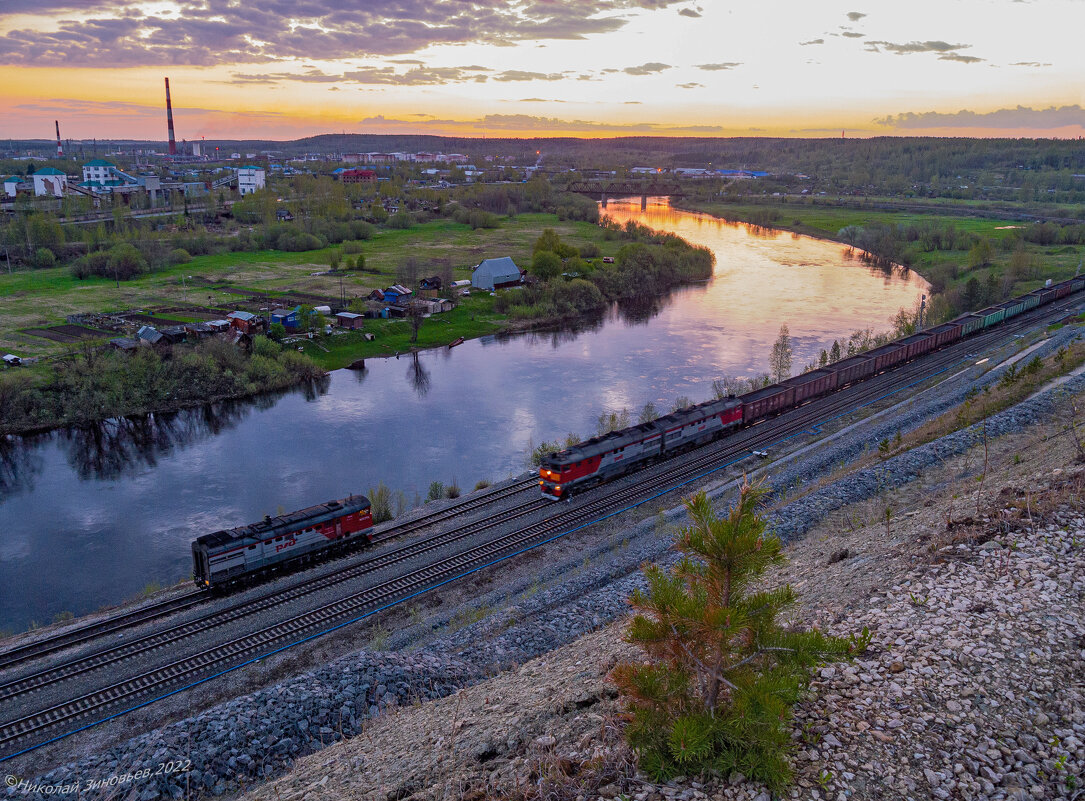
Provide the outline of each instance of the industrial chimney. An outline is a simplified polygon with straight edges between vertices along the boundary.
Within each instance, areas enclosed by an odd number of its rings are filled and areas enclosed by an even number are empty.
[[[56,133],[57,145],[57,158],[62,158],[64,154],[63,148],[62,147],[59,129],[59,124],[58,120],[55,120]]]
[[[165,79],[166,105],[168,129],[168,152],[170,156],[176,155],[176,147],[174,131],[174,126],[168,76]]]

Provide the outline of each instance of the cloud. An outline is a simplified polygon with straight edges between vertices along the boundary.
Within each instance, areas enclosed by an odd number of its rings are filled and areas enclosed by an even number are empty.
[[[523,98],[516,102],[546,103],[564,103],[568,101],[557,99],[548,99],[533,97],[531,98]]]
[[[687,83],[676,84],[677,88],[689,89],[700,88],[704,88],[703,84],[695,82],[685,82]]]
[[[622,71],[629,75],[642,76],[656,74],[672,68],[671,65],[658,62],[648,62],[638,66],[626,67]]]
[[[720,63],[710,63],[694,65],[699,69],[707,71],[715,71],[730,70],[742,64],[741,62],[722,62]]]
[[[819,45],[824,44],[825,40],[822,38],[817,38],[811,40],[799,43],[800,46]]]
[[[666,8],[685,0],[525,0],[515,3],[494,3],[487,0],[391,0],[345,4],[338,0],[265,0],[259,3],[240,3],[233,0],[173,0],[166,11],[140,0],[5,0],[0,7],[0,20],[19,12],[35,16],[33,27],[11,28],[0,36],[0,63],[11,65],[93,67],[242,64],[317,58],[324,60],[380,56],[406,56],[435,45],[482,44],[499,46],[550,40],[575,40],[619,30],[639,11]]]
[[[986,61],[982,58],[954,53],[947,53],[939,56],[939,60],[948,61],[952,61],[969,64],[972,63],[976,63]]]
[[[859,12],[852,11],[847,13],[847,17],[850,21],[855,22],[867,16],[867,14]]]
[[[360,125],[372,127],[375,131],[408,133],[434,129],[445,131],[466,132],[483,130],[528,133],[550,133],[555,132],[597,134],[605,133],[624,134],[670,134],[674,135],[719,134],[725,130],[721,126],[648,123],[610,123],[582,120],[570,120],[521,114],[493,114],[472,120],[433,119],[422,121],[396,119],[378,115],[360,120]]]
[[[1075,105],[1037,109],[1029,107],[1004,108],[989,112],[975,112],[968,109],[950,113],[933,111],[921,113],[907,112],[873,120],[876,125],[901,129],[954,128],[1006,129],[1051,129],[1069,127],[1085,128],[1085,108]]]
[[[237,83],[246,84],[250,83],[269,84],[285,81],[313,82],[317,83],[342,81],[344,77],[337,75],[329,75],[318,69],[312,69],[304,73],[289,73],[285,72],[248,74],[244,73],[234,73],[233,80],[226,83]]]
[[[494,81],[505,82],[532,81],[533,80],[552,81],[561,80],[564,78],[564,73],[543,73],[518,70],[508,70],[493,77]]]
[[[417,67],[401,73],[390,67],[367,67],[345,72],[338,80],[367,85],[390,85],[403,86],[442,85],[450,83],[467,81],[484,82],[488,76],[469,72],[459,67]]]
[[[1010,64],[1010,66],[1037,67],[1049,67],[1053,65],[1049,62],[1039,62],[1033,61],[1031,62],[1015,62]]]
[[[867,49],[878,53],[881,49],[899,55],[904,55],[933,52],[938,53],[949,53],[954,51],[972,47],[967,44],[950,44],[944,41],[936,40],[921,42],[915,41],[908,43],[894,43],[886,41],[872,40],[867,43]]]
[[[865,34],[857,32],[845,31],[841,35],[847,38],[861,38],[865,37]]]
[[[687,8],[683,8],[678,11],[678,14],[686,17],[695,18],[700,18],[702,15],[695,10]]]

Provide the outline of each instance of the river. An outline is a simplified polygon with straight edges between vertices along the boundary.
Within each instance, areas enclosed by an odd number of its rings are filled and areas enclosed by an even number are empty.
[[[928,285],[909,271],[886,272],[864,265],[835,243],[728,223],[654,203],[642,213],[638,203],[611,202],[605,212],[619,220],[634,219],[713,249],[717,260],[711,281],[678,289],[649,309],[613,310],[600,320],[581,329],[486,338],[408,358],[368,360],[365,372],[336,371],[317,387],[138,421],[114,420],[88,431],[72,430],[0,442],[0,628],[15,632],[64,612],[79,614],[134,596],[151,582],[170,583],[190,573],[190,542],[198,535],[368,489],[382,481],[412,501],[434,481],[455,482],[467,492],[481,479],[497,480],[524,470],[529,446],[573,432],[590,436],[601,410],[639,409],[649,400],[666,410],[680,394],[698,401],[709,398],[714,377],[762,373],[782,321],[790,326],[798,370],[836,339],[858,328],[886,329],[897,308],[912,306]]]

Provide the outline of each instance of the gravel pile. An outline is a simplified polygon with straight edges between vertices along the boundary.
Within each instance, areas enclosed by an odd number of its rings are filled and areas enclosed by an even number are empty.
[[[1048,525],[976,545],[961,544],[941,550],[941,562],[910,572],[878,601],[846,615],[828,628],[843,632],[869,626],[874,635],[868,658],[821,669],[811,686],[813,699],[801,705],[795,727],[797,781],[790,796],[832,799],[928,798],[990,801],[1080,797],[1085,780],[1085,694],[1080,679],[1085,667],[1085,517],[1067,512]],[[768,799],[767,792],[740,779],[692,787],[687,781],[660,786],[642,782],[629,790],[634,801],[717,799]]]

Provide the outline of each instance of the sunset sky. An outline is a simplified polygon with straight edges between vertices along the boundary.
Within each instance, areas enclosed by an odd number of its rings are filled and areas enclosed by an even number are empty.
[[[1084,136],[1085,0],[848,0],[764,0],[754,3],[673,0],[521,0],[507,3],[476,0],[156,0],[0,0],[0,138],[51,138],[58,118],[64,138],[165,138],[163,76],[170,76],[178,138],[287,138],[331,132],[525,136],[577,135],[828,136],[913,135]]]

